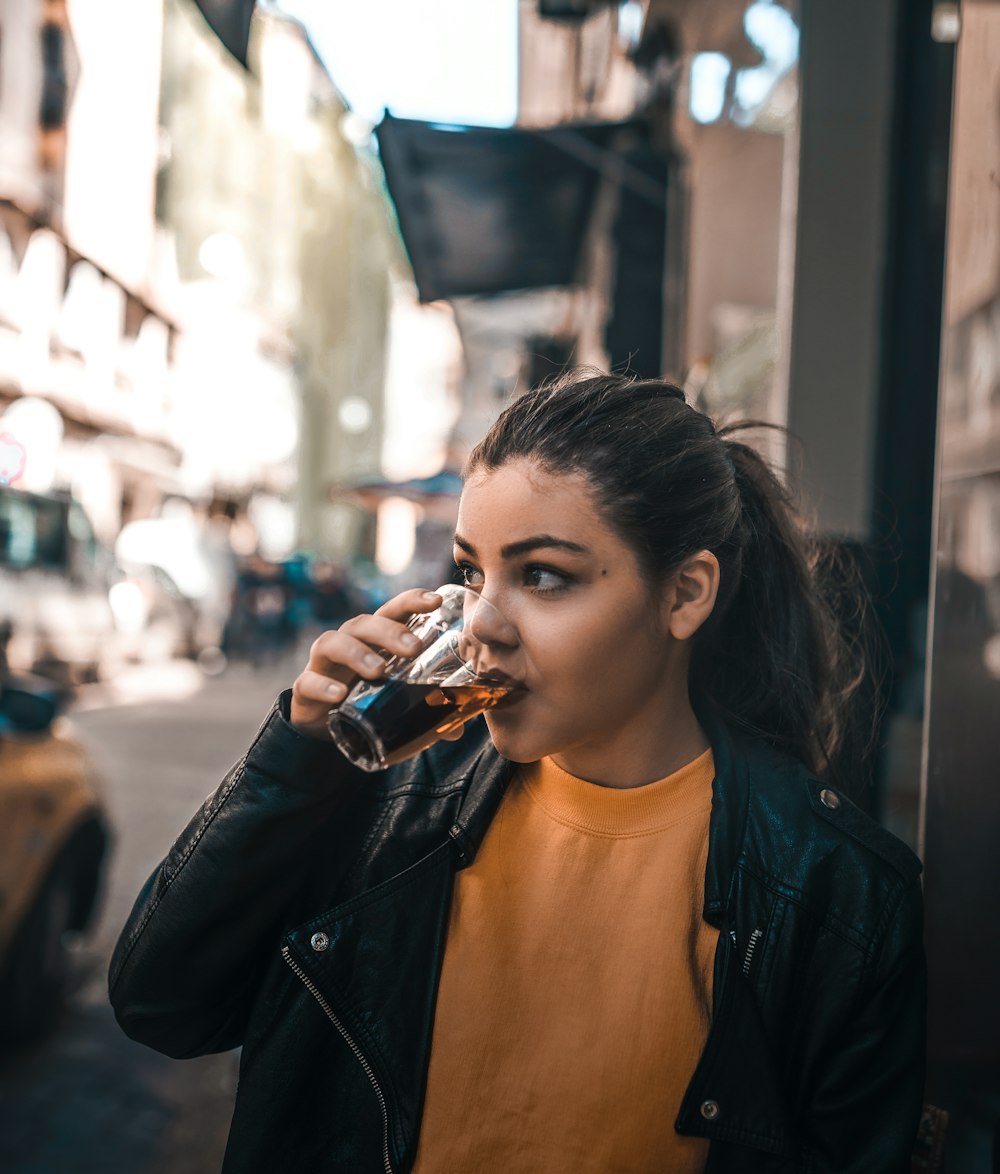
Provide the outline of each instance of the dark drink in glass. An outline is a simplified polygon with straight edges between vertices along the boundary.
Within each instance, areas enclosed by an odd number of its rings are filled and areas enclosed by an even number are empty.
[[[511,668],[510,649],[516,645],[516,633],[491,603],[464,585],[446,584],[437,590],[443,602],[431,612],[414,614],[406,624],[420,645],[414,657],[388,656],[382,678],[357,680],[342,704],[329,713],[328,728],[335,743],[349,760],[366,771],[379,771],[419,752],[476,714],[499,703],[518,683],[507,674],[518,669],[516,657]],[[504,670],[498,668],[496,649],[504,650]]]
[[[441,735],[462,724],[467,718],[495,705],[511,691],[508,684],[482,682],[458,685],[411,683],[402,679],[391,679],[352,703],[346,703],[331,714],[331,729],[335,723],[338,744],[345,755],[355,764],[369,771],[383,769],[407,758],[435,742]]]

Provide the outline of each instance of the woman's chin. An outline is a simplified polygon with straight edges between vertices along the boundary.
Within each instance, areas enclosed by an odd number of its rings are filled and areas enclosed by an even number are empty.
[[[524,763],[536,761],[548,753],[548,748],[541,745],[537,732],[525,727],[524,723],[514,719],[515,715],[509,711],[488,711],[485,715],[492,742],[498,753],[505,758],[513,762]]]

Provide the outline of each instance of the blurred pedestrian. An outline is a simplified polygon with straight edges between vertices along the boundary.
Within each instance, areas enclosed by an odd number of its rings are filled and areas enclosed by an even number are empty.
[[[225,627],[223,651],[229,659],[246,659],[256,668],[273,665],[294,642],[297,629],[295,619],[295,590],[284,568],[255,553],[250,556],[238,570],[233,590],[230,614]]]
[[[526,393],[507,409],[469,458],[454,553],[465,582],[494,603],[509,623],[491,639],[496,662],[523,687],[464,733],[379,774],[352,769],[327,738],[326,715],[356,678],[379,679],[386,653],[409,654],[407,617],[436,607],[437,595],[411,590],[319,637],[293,689],[282,695],[245,756],[183,834],[139,898],[111,964],[111,995],[120,1023],[132,1037],[179,1058],[242,1045],[241,1077],[225,1172],[657,1172],[877,1174],[907,1170],[923,1092],[924,973],[918,860],[850,802],[845,789],[860,767],[853,697],[864,666],[828,608],[806,536],[781,484],[735,430],[718,429],[666,383],[600,375]]]
[[[312,617],[324,630],[337,626],[357,612],[358,593],[352,588],[346,572],[342,565],[331,560],[321,559],[314,564],[312,574]]]

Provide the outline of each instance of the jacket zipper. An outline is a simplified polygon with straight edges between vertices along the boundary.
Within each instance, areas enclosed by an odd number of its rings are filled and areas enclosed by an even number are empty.
[[[378,1099],[382,1115],[383,1125],[383,1159],[385,1174],[393,1174],[389,1151],[389,1123],[387,1102],[370,1065],[357,1045],[335,1014],[327,1001],[315,985],[294,959],[286,945],[281,952],[285,961],[315,999],[360,1063]]]
[[[742,965],[742,972],[745,977],[749,977],[750,969],[755,949],[759,940],[763,935],[763,931],[759,928],[755,928],[752,932],[747,946]]]

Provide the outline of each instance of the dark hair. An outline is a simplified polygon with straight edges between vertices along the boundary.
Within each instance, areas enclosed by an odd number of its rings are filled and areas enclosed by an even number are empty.
[[[862,756],[851,703],[865,674],[864,652],[836,617],[845,596],[828,590],[820,547],[810,537],[785,488],[755,449],[737,438],[746,423],[718,429],[710,418],[687,404],[682,390],[667,382],[605,374],[567,377],[525,393],[509,405],[469,456],[466,472],[496,468],[517,457],[531,458],[552,473],[584,473],[611,527],[630,545],[650,580],[661,584],[691,555],[706,548],[717,556],[721,570],[719,593],[713,614],[693,638],[690,687],[728,722],[762,737],[828,777],[855,776]]]

